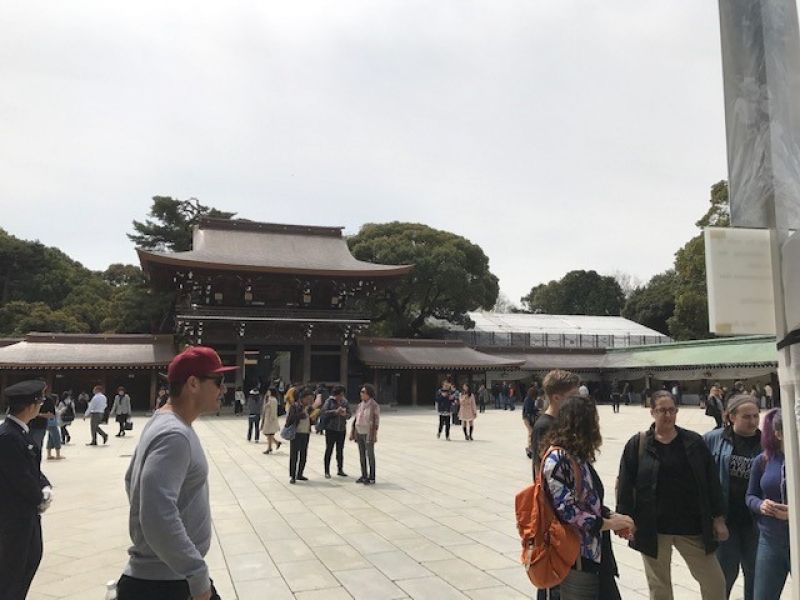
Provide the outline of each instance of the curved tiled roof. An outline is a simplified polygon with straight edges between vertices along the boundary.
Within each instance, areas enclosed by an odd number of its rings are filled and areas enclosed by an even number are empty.
[[[172,335],[99,335],[30,333],[20,342],[0,348],[0,368],[11,369],[52,368],[143,368],[162,367],[168,364],[176,353]]]
[[[524,360],[490,355],[473,349],[459,341],[400,339],[376,338],[358,338],[357,342],[359,358],[365,365],[376,368],[407,369],[515,369],[523,364]]]
[[[194,231],[192,251],[168,253],[137,249],[143,269],[148,272],[153,265],[194,269],[205,269],[319,276],[379,278],[404,276],[412,270],[413,265],[383,265],[361,261],[353,257],[342,234],[342,227],[320,227],[261,223],[243,220],[202,219]]]

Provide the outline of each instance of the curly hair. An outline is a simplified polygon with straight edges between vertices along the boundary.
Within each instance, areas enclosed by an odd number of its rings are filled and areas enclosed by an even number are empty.
[[[571,397],[560,408],[556,423],[546,437],[544,442],[545,446],[555,445],[564,448],[568,454],[581,461],[594,462],[596,454],[602,444],[602,437],[600,432],[598,415],[595,403],[589,399],[581,397]]]

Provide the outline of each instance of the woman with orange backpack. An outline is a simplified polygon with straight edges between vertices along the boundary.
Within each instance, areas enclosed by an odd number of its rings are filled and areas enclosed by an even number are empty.
[[[609,533],[611,529],[627,537],[635,530],[634,520],[626,515],[613,513],[603,505],[604,487],[593,465],[596,453],[602,444],[596,407],[592,400],[573,396],[562,405],[555,426],[545,439],[545,446],[549,447],[542,458],[542,480],[550,497],[554,511],[559,520],[573,527],[578,532],[579,550],[577,559],[560,585],[560,600],[617,600],[621,599],[615,578],[618,574]]]

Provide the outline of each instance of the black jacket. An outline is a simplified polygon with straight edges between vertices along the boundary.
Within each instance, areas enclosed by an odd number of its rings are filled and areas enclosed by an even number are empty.
[[[0,524],[38,516],[38,507],[43,501],[42,488],[51,484],[40,470],[40,449],[30,436],[23,431],[19,424],[6,418],[0,425]]]
[[[659,462],[654,443],[654,425],[646,432],[645,441],[646,445],[639,465],[639,432],[630,438],[624,449],[620,465],[617,494],[617,512],[632,516],[636,524],[636,535],[630,546],[648,556],[657,558],[657,490]],[[708,448],[699,434],[677,426],[678,437],[684,445],[692,474],[698,487],[702,521],[702,536],[707,554],[713,552],[717,546],[713,533],[713,518],[725,514],[721,488],[716,466]]]

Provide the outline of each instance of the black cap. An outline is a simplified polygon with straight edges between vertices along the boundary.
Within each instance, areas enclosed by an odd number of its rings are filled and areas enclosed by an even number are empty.
[[[47,385],[45,381],[41,380],[28,380],[17,383],[4,389],[4,395],[11,401],[16,401],[22,403],[28,401],[32,402],[41,396]]]
[[[28,380],[17,383],[4,389],[4,394],[8,399],[17,398],[21,399],[29,396],[31,399],[39,397],[47,386],[46,382],[42,380]]]

